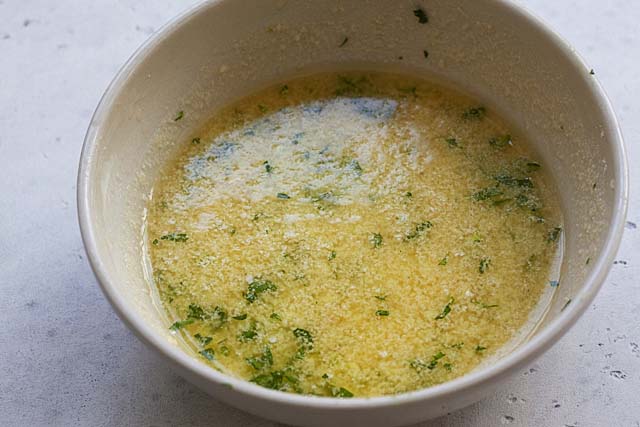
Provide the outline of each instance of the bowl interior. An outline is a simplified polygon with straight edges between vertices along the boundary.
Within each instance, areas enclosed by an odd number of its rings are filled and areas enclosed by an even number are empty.
[[[619,222],[625,183],[619,132],[593,75],[560,41],[537,25],[530,16],[499,0],[423,2],[429,21],[422,25],[413,13],[417,3],[410,1],[347,2],[336,0],[317,2],[296,2],[281,0],[251,0],[244,2],[220,1],[203,4],[165,28],[143,47],[119,75],[101,103],[88,134],[80,177],[81,217],[89,254],[105,291],[129,326],[159,346],[181,346],[167,328],[169,322],[158,308],[143,257],[143,224],[145,205],[157,174],[186,140],[218,108],[274,82],[315,71],[363,69],[402,72],[449,84],[477,97],[497,111],[530,140],[557,184],[564,213],[564,258],[561,270],[561,283],[550,304],[546,315],[531,337],[541,334],[567,311],[583,309],[600,285],[586,279],[597,269],[603,270],[611,251],[612,222]],[[172,121],[177,111],[186,113],[180,122]]]

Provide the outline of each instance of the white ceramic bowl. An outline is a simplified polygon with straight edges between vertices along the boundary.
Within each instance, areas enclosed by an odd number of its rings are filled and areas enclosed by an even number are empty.
[[[219,0],[201,4],[164,27],[139,49],[114,79],[97,108],[85,139],[78,179],[79,221],[88,256],[102,289],[120,317],[140,339],[164,356],[180,374],[218,399],[249,412],[286,423],[302,425],[402,425],[437,416],[479,400],[509,376],[517,372],[557,341],[585,310],[603,282],[617,250],[623,228],[627,202],[627,170],[623,143],[614,114],[594,75],[567,44],[526,11],[500,0],[381,0],[371,1]],[[169,321],[159,309],[143,260],[143,222],[145,202],[163,163],[174,155],[180,144],[218,108],[273,82],[316,70],[340,70],[356,68],[404,72],[452,84],[480,98],[528,136],[558,184],[565,219],[562,282],[542,322],[527,340],[499,359],[451,382],[409,393],[388,397],[341,399],[304,396],[269,390],[219,373],[197,360],[168,330]],[[412,12],[421,2],[430,22],[421,25]],[[183,120],[175,123],[172,119],[178,110],[186,112]]]

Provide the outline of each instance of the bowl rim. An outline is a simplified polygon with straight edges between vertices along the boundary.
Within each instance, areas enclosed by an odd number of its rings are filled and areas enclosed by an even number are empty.
[[[162,42],[174,34],[180,27],[205,10],[218,6],[227,0],[208,0],[194,6],[172,19],[157,31],[136,50],[119,70],[103,94],[90,121],[82,148],[77,179],[77,210],[81,235],[90,265],[104,294],[121,320],[147,345],[153,348],[166,358],[191,374],[218,385],[231,386],[235,391],[262,400],[299,407],[327,409],[335,408],[350,409],[366,409],[388,407],[448,398],[462,390],[486,386],[533,361],[568,331],[590,304],[606,279],[621,241],[625,223],[628,201],[628,165],[626,151],[620,127],[608,97],[595,76],[589,75],[589,88],[601,111],[613,152],[612,166],[615,174],[615,196],[612,217],[600,256],[595,261],[582,289],[576,294],[563,312],[531,339],[494,363],[445,383],[426,388],[390,396],[358,397],[347,399],[301,395],[268,389],[217,371],[194,358],[155,332],[116,290],[108,270],[100,258],[95,230],[91,220],[92,214],[90,195],[93,187],[91,178],[93,173],[101,126],[112,109],[115,100],[134,71]],[[495,0],[505,11],[525,19],[560,50],[577,69],[590,70],[585,62],[568,43],[528,9],[509,0]]]

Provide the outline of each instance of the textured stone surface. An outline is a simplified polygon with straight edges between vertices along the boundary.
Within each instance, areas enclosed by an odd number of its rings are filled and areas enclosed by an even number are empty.
[[[121,64],[159,26],[195,1],[127,0],[0,0],[0,321],[0,425],[126,425],[175,426],[182,425],[265,426],[274,425],[218,403],[168,370],[155,354],[143,346],[116,317],[95,282],[84,255],[75,213],[75,182],[77,163],[84,133],[98,99]],[[633,223],[640,222],[640,207],[633,184],[628,226],[617,261],[600,294],[580,322],[550,351],[500,390],[475,405],[423,426],[623,426],[640,427],[640,254],[640,232]],[[640,3],[617,0],[603,2],[595,0],[523,0],[519,1],[545,19],[581,52],[606,88],[619,115],[629,150],[632,184],[640,182],[640,148],[637,142],[640,137],[640,31]]]

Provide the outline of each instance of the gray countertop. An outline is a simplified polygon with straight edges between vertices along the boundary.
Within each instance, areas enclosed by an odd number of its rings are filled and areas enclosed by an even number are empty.
[[[87,263],[78,230],[75,206],[76,168],[84,134],[96,103],[116,71],[140,43],[167,20],[196,2],[160,0],[77,0],[37,1],[0,0],[0,323],[0,425],[125,425],[170,426],[184,425],[267,426],[274,424],[224,406],[174,374],[120,322],[100,291]],[[423,426],[640,426],[640,232],[634,223],[640,223],[640,206],[634,183],[640,183],[640,145],[640,3],[623,0],[521,0],[573,44],[594,69],[611,98],[621,122],[629,153],[632,189],[630,210],[622,246],[604,287],[579,323],[544,356],[481,402]]]

